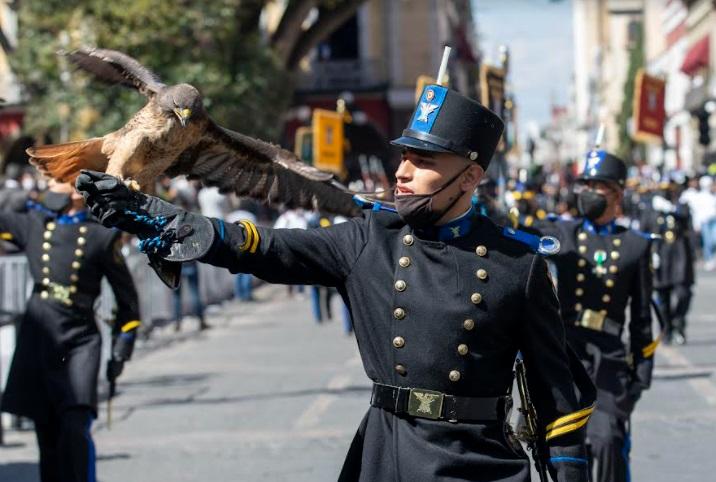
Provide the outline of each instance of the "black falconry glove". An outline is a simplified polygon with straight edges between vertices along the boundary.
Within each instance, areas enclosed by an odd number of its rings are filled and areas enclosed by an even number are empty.
[[[205,255],[211,247],[214,239],[214,229],[210,220],[206,217],[183,210],[156,197],[147,195],[129,188],[120,179],[105,173],[86,170],[82,170],[76,181],[76,188],[82,194],[91,213],[106,227],[113,227],[135,235],[140,239],[139,249],[148,255],[149,263],[166,285],[173,289],[178,288],[181,277],[181,262],[199,259]]]

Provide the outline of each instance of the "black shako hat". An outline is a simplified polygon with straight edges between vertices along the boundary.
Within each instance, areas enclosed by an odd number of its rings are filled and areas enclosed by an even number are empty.
[[[476,162],[486,170],[495,151],[504,129],[504,124],[499,116],[478,102],[440,85],[427,85],[423,91],[409,125],[403,132],[401,137],[392,141],[391,144],[416,150],[452,153]]]
[[[589,152],[586,156],[583,170],[577,179],[578,182],[584,182],[592,180],[614,182],[623,188],[627,175],[627,170],[625,162],[616,156],[604,150],[598,150],[596,149]]]

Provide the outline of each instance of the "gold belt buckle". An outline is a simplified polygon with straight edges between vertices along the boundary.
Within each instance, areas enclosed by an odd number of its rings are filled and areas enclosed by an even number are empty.
[[[408,404],[408,412],[411,416],[433,419],[439,419],[441,415],[444,399],[444,394],[440,392],[420,389],[410,389]]]
[[[603,331],[604,323],[606,315],[591,309],[587,309],[583,311],[579,324],[579,325],[583,327],[598,331]]]
[[[67,286],[52,282],[47,285],[47,290],[50,298],[65,304],[71,304],[70,294],[70,288]]]

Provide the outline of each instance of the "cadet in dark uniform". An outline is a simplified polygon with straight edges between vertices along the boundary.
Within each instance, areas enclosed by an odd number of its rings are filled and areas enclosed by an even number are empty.
[[[323,229],[299,230],[261,228],[247,221],[229,225],[180,210],[155,198],[129,191],[118,179],[102,173],[84,172],[76,182],[94,213],[107,223],[155,240],[159,255],[170,262],[197,259],[238,272],[249,272],[269,282],[335,286],[349,306],[365,371],[374,383],[370,405],[350,448],[339,480],[349,481],[529,481],[529,461],[522,449],[509,441],[505,414],[513,381],[513,364],[519,350],[524,356],[539,420],[539,432],[554,480],[576,482],[588,480],[583,428],[593,409],[593,386],[588,382],[578,394],[570,365],[556,298],[543,258],[531,250],[535,237],[497,226],[473,210],[471,196],[489,163],[504,127],[501,120],[482,105],[440,85],[426,86],[409,127],[394,143],[404,149],[397,175],[396,212],[383,212],[377,204],[362,217]]]
[[[650,240],[648,235],[616,225],[615,221],[623,198],[626,167],[622,160],[602,150],[594,150],[587,155],[585,168],[578,180],[584,188],[578,194],[578,205],[583,219],[539,224],[540,232],[554,235],[561,243],[560,252],[549,259],[556,265],[558,292],[563,318],[567,326],[567,339],[576,351],[595,382],[598,392],[596,409],[588,425],[587,435],[597,482],[620,482],[629,480],[629,417],[642,391],[650,387],[654,352],[657,344],[652,337],[650,302],[652,289],[652,274],[650,268]],[[626,328],[629,333],[630,346],[624,346],[621,337]],[[630,313],[628,327],[625,322],[627,308]]]
[[[688,206],[678,202],[678,186],[674,183],[665,183],[661,186],[662,192],[655,194],[648,209],[643,210],[641,218],[641,229],[658,234],[659,238],[653,246],[655,272],[654,277],[654,286],[662,319],[665,324],[662,328],[664,332],[664,340],[667,344],[674,341],[678,344],[686,344],[686,318],[690,305],[694,280],[694,252],[690,238],[692,233],[690,212]]]
[[[137,293],[119,249],[119,231],[108,229],[89,219],[83,200],[69,184],[56,184],[45,196],[44,205],[35,205],[26,213],[0,213],[0,232],[6,232],[14,243],[26,253],[31,274],[36,283],[20,326],[15,350],[1,407],[3,411],[30,418],[34,421],[40,453],[40,472],[42,482],[95,482],[95,453],[90,431],[92,420],[97,416],[97,379],[100,361],[101,338],[94,316],[93,304],[100,292],[100,281],[105,275],[113,288],[117,302],[116,336],[113,350],[115,361],[108,366],[109,376],[116,377],[121,371],[123,361],[130,358],[136,330],[139,325]]]

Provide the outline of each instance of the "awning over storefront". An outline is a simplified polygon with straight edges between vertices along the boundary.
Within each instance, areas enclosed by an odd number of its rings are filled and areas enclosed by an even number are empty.
[[[709,66],[710,44],[710,35],[705,36],[691,46],[681,67],[681,71],[689,75],[693,75],[698,69]]]

